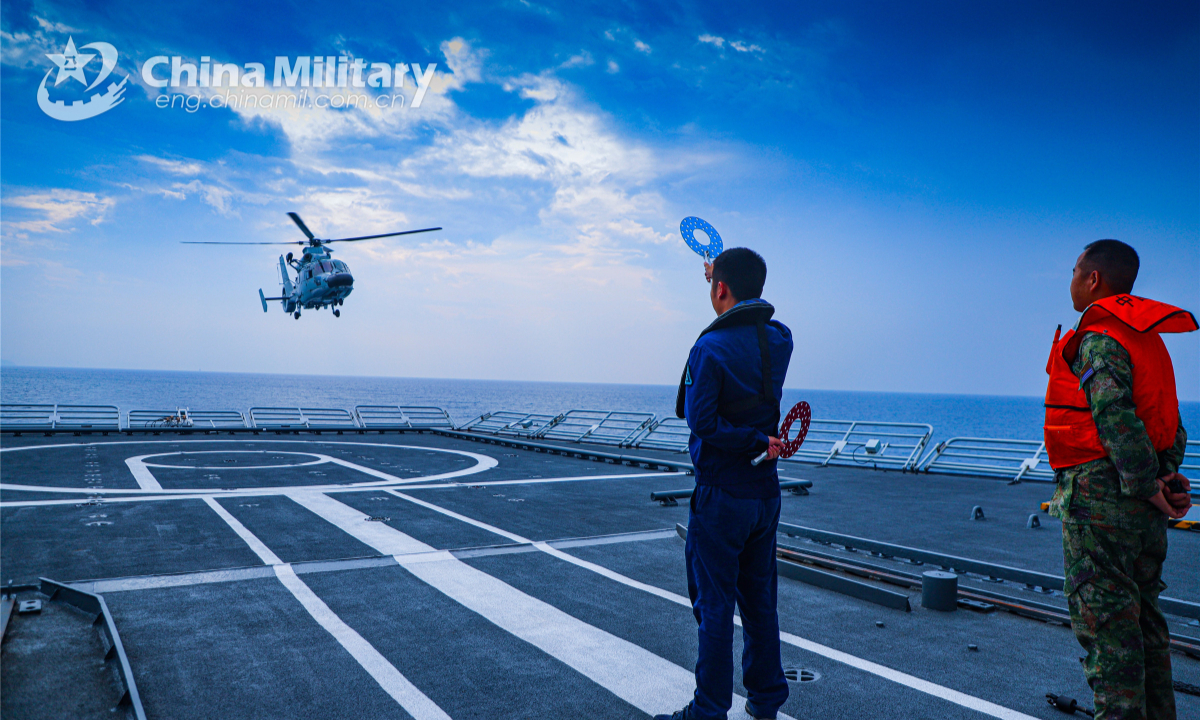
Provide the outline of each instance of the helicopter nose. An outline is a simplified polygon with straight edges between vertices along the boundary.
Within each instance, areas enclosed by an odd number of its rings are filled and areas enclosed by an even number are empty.
[[[336,273],[329,276],[326,280],[327,286],[331,288],[348,287],[353,284],[353,276],[349,273]]]

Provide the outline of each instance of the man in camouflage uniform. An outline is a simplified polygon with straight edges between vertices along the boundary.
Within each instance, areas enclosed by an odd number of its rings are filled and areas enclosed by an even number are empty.
[[[1157,453],[1133,402],[1134,373],[1129,352],[1114,338],[1098,332],[1086,332],[1070,369],[1078,376],[1103,447],[1108,456],[1058,470],[1050,513],[1062,521],[1067,596],[1074,633],[1087,654],[1081,661],[1093,693],[1097,720],[1174,719],[1176,715],[1167,624],[1158,606],[1158,596],[1166,586],[1160,578],[1167,551],[1167,517],[1182,518],[1190,505],[1190,483],[1176,472],[1184,456],[1187,433],[1180,422],[1173,445]],[[1137,270],[1137,255],[1127,244],[1106,240],[1090,244],[1077,261],[1070,289],[1077,311],[1104,297],[1130,292]],[[1185,492],[1173,493],[1165,485],[1178,479]]]

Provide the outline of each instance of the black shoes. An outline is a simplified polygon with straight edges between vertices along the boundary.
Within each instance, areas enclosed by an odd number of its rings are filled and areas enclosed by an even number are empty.
[[[669,715],[665,714],[661,714],[654,716],[654,720],[695,720],[694,716],[691,712],[691,703],[690,703],[681,710]]]
[[[694,716],[691,712],[691,703],[678,711],[670,715],[664,714],[656,715],[653,720],[694,720]],[[759,716],[754,713],[748,700],[745,706],[745,713],[754,720],[776,720],[776,715],[766,716]]]
[[[776,720],[776,715],[766,716],[762,716],[755,714],[750,705],[749,701],[747,701],[745,706],[745,710],[746,714],[754,720]]]

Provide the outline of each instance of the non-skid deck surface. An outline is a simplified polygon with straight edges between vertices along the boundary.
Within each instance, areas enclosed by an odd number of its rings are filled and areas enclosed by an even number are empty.
[[[639,718],[680,708],[692,696],[697,630],[687,600],[682,544],[673,527],[688,520],[686,503],[664,508],[649,500],[650,491],[691,487],[689,476],[412,432],[404,435],[270,438],[7,438],[3,441],[0,575],[19,584],[45,576],[103,594],[117,622],[150,718]],[[811,682],[796,682],[783,712],[793,718],[1054,718],[1043,693],[1089,696],[1077,660],[1080,651],[1068,629],[1006,614],[940,613],[919,608],[906,614],[781,578],[779,604],[785,666],[813,671]],[[786,474],[814,480],[812,495],[783,495],[784,521],[1061,574],[1057,526],[1041,513],[1042,530],[1025,530],[1025,521],[1050,488],[982,480],[792,466]],[[1174,597],[1197,600],[1196,535],[1174,531],[1167,575]],[[1175,654],[1178,678],[1200,684],[1200,662]],[[1181,717],[1200,716],[1200,699],[1179,695]],[[972,505],[983,505],[987,521],[967,520]]]

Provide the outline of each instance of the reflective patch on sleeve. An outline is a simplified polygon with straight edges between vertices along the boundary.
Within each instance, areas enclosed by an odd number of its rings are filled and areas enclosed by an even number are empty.
[[[1083,372],[1080,376],[1080,389],[1082,389],[1088,380],[1094,375],[1095,371],[1094,367],[1090,364],[1083,368]]]
[[[693,380],[690,371],[690,366],[685,366],[685,373],[684,386],[693,386]]]

